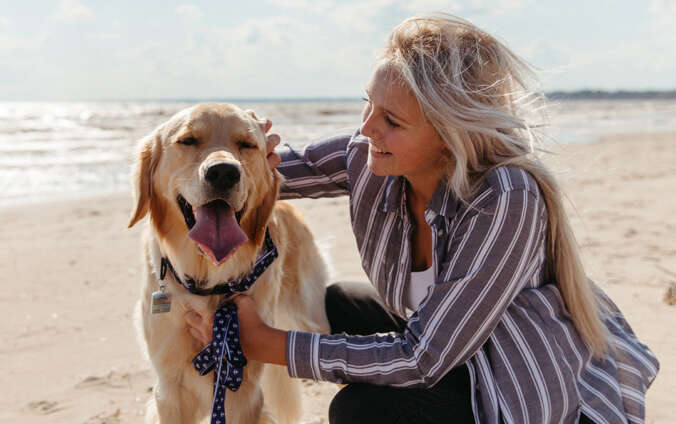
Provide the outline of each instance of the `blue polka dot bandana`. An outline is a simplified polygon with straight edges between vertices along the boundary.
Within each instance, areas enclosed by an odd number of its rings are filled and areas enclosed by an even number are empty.
[[[225,406],[226,388],[236,392],[240,388],[243,376],[243,369],[247,362],[242,352],[239,340],[237,309],[235,303],[229,302],[222,305],[215,313],[211,343],[201,351],[192,361],[194,368],[203,376],[214,370],[214,393],[211,414],[211,424],[225,424]]]

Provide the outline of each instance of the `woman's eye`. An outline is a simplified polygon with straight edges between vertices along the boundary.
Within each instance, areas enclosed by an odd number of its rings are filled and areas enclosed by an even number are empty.
[[[253,149],[257,148],[257,146],[247,141],[239,141],[237,144],[240,149]]]
[[[385,116],[385,121],[386,119],[387,124],[395,128],[400,126],[389,118],[389,116]]]
[[[193,137],[187,137],[183,139],[178,141],[179,144],[188,145],[197,145],[197,139]]]

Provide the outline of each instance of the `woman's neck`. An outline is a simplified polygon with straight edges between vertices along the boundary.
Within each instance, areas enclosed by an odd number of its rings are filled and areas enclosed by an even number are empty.
[[[410,209],[416,214],[416,212],[424,214],[425,209],[431,200],[442,178],[443,174],[441,171],[437,173],[430,173],[424,176],[414,176],[416,177],[405,176],[408,182],[407,193],[407,202]]]

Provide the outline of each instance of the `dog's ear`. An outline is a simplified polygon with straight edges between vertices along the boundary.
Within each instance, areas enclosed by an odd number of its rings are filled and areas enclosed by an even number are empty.
[[[135,171],[132,178],[132,185],[134,186],[136,201],[135,209],[130,218],[128,228],[131,228],[149,212],[149,207],[153,192],[153,185],[152,176],[159,159],[161,149],[158,130],[145,137],[139,141],[139,151]]]
[[[248,109],[244,112],[248,114],[256,121],[257,124],[260,128],[264,135],[269,130],[272,125],[272,123],[269,119],[265,118],[259,118],[255,112],[252,109]]]
[[[282,177],[276,170],[272,170],[273,180],[271,187],[265,195],[263,200],[257,208],[244,216],[242,220],[242,227],[251,241],[257,246],[261,245],[263,241],[267,224],[279,194]]]

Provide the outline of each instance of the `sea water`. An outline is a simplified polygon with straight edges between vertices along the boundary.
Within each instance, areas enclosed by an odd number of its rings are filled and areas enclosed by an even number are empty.
[[[191,106],[197,102],[173,101],[154,102],[144,101],[126,102],[70,102],[56,103],[0,102],[0,206],[82,195],[131,191],[130,174],[138,141],[179,110]],[[545,119],[535,124],[544,124],[545,142],[564,144],[593,142],[602,136],[622,133],[676,131],[676,100],[561,100],[550,104]],[[356,100],[323,100],[297,101],[234,101],[238,106],[255,110],[258,115],[270,118],[273,122],[273,131],[280,134],[284,142],[300,149],[309,142],[336,134],[353,132],[359,125],[363,102]]]

